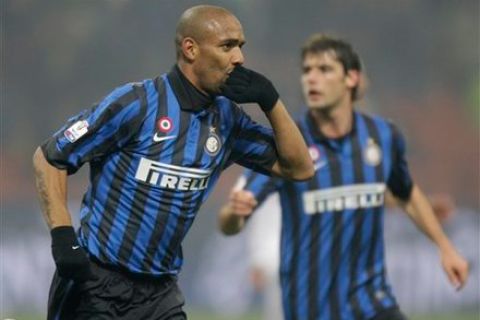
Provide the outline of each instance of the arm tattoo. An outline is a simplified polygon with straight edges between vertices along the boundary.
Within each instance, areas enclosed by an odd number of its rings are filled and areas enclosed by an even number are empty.
[[[35,167],[36,187],[42,209],[43,214],[48,226],[51,226],[52,222],[52,220],[50,216],[50,201],[45,180],[45,175],[42,171]]]

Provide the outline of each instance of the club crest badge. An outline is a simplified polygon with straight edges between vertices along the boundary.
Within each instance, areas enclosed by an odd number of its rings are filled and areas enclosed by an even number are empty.
[[[380,148],[372,138],[368,138],[367,145],[364,151],[363,155],[366,162],[368,164],[372,166],[376,166],[381,163],[382,157],[382,152]]]
[[[216,133],[214,127],[210,127],[210,132],[205,144],[205,150],[209,155],[214,156],[218,153],[221,148],[221,141],[219,137]]]

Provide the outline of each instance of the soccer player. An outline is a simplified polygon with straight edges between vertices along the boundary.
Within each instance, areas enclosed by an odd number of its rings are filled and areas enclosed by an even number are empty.
[[[384,193],[392,194],[420,229],[438,246],[443,267],[453,285],[459,289],[464,285],[468,275],[468,264],[457,252],[444,233],[423,193],[411,178],[405,157],[405,142],[399,130],[390,122],[382,118],[354,110],[353,104],[357,97],[362,73],[360,59],[349,43],[331,36],[315,34],[308,39],[302,49],[302,72],[301,81],[307,110],[297,123],[307,143],[316,172],[313,178],[304,182],[293,182],[249,172],[243,177],[244,187],[240,190],[233,189],[227,204],[220,211],[220,227],[225,234],[234,234],[240,231],[253,211],[271,193],[278,190],[282,211],[280,274],[284,319],[326,320],[331,319],[386,319],[390,320],[405,319],[398,306],[386,276],[384,253],[383,231]]]
[[[57,269],[53,279],[49,298],[48,319],[187,319],[182,307],[185,301],[177,285],[177,275],[183,263],[181,243],[192,223],[200,206],[209,194],[223,169],[235,162],[263,173],[272,173],[289,179],[302,180],[310,178],[314,172],[305,142],[270,81],[263,76],[242,66],[244,59],[241,48],[245,42],[241,24],[234,15],[225,9],[214,6],[196,6],[185,11],[180,18],[176,31],[177,62],[171,71],[156,78],[117,87],[99,103],[73,117],[34,153],[34,164],[37,186],[45,219],[51,230],[53,256]],[[85,162],[90,164],[90,183],[83,199],[81,210],[81,225],[76,235],[67,206],[67,176],[75,173]],[[258,102],[271,124],[273,130],[262,127],[250,119],[234,102]]]

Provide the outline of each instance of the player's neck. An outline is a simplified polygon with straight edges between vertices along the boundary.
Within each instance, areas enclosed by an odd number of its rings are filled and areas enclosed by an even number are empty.
[[[198,83],[199,83],[198,77],[194,73],[192,65],[181,60],[179,60],[178,62],[177,60],[177,65],[181,72],[188,81],[198,90],[203,94],[207,96],[209,95],[208,93],[201,89]]]
[[[339,105],[334,108],[312,110],[312,114],[318,128],[322,133],[325,136],[331,139],[335,139],[340,138],[348,134],[352,130],[353,118],[353,105],[350,103],[344,103],[346,104]]]

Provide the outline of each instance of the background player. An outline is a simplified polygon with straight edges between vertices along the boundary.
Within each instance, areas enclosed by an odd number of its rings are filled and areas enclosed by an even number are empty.
[[[279,192],[282,209],[282,230],[280,276],[284,314],[286,319],[406,319],[400,311],[386,276],[383,246],[383,227],[384,195],[387,190],[396,197],[413,221],[439,247],[442,265],[452,284],[459,289],[464,285],[468,274],[468,264],[457,252],[443,232],[428,202],[419,187],[412,181],[405,158],[405,142],[397,127],[378,116],[372,116],[353,110],[353,102],[356,98],[361,77],[361,66],[359,57],[349,44],[342,40],[323,35],[312,35],[302,49],[302,87],[308,111],[297,122],[309,148],[316,171],[315,177],[306,182],[294,183],[253,173],[247,176],[244,190],[232,192],[228,204],[221,210],[220,222],[223,233],[234,234],[243,228],[246,219],[268,194],[275,191]]]

